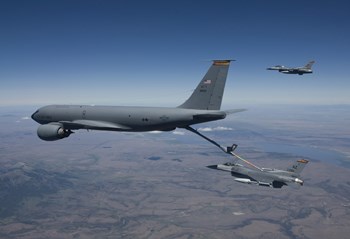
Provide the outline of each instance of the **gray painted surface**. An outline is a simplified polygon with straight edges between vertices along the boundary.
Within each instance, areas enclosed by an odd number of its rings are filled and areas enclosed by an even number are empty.
[[[267,68],[267,70],[276,70],[282,73],[287,74],[297,74],[301,75],[304,74],[313,73],[312,68],[311,70],[313,63],[314,65],[315,61],[309,61],[305,66],[301,67],[292,68],[283,66],[281,65],[275,65],[277,66]]]
[[[234,176],[236,181],[243,183],[252,184],[256,184],[260,186],[265,186],[277,188],[281,188],[282,186],[287,185],[294,184],[303,185],[303,181],[299,178],[302,171],[308,162],[308,161],[303,159],[301,160],[297,160],[292,166],[285,170],[263,168],[260,170],[253,168],[246,167],[240,164],[234,163],[230,163],[215,165],[208,166],[208,168],[221,170],[230,172]]]
[[[231,113],[236,111],[225,112],[220,110],[229,65],[231,60],[215,60],[202,80],[201,80],[196,89],[185,103],[176,108],[156,107],[97,106],[81,105],[53,105],[45,106],[39,109],[32,115],[32,119],[41,124],[38,129],[37,133],[41,139],[49,141],[61,139],[69,136],[73,130],[84,129],[133,132],[161,130],[162,131],[168,131],[188,126],[194,124],[224,119],[227,113]]]

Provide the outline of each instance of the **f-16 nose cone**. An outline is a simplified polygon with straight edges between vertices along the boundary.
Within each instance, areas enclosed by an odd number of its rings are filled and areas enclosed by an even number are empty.
[[[211,169],[217,169],[217,165],[208,165],[210,166],[205,166]]]

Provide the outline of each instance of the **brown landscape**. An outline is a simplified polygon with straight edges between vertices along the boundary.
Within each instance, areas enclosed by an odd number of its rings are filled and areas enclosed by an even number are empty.
[[[234,181],[229,173],[207,169],[207,165],[222,163],[232,159],[191,133],[182,131],[161,133],[117,133],[80,131],[65,140],[50,142],[40,141],[36,135],[36,124],[19,112],[11,113],[1,112],[0,179],[0,238],[347,238],[350,231],[350,202],[349,157],[349,129],[340,127],[350,118],[346,114],[336,120],[327,116],[320,117],[322,110],[309,112],[294,110],[292,116],[280,112],[279,117],[252,117],[250,113],[245,113],[218,123],[206,125],[212,128],[224,126],[223,130],[203,132],[224,144],[238,143],[237,153],[259,165],[266,167],[285,168],[301,157],[311,160],[301,175],[306,184],[300,188],[286,187],[275,189],[243,184]],[[302,148],[298,153],[283,152],[284,148],[276,148],[280,145],[291,145]],[[302,155],[305,147],[321,153],[319,158],[308,156],[309,150]],[[277,144],[275,151],[267,150],[263,143]],[[334,158],[321,157],[333,154]]]

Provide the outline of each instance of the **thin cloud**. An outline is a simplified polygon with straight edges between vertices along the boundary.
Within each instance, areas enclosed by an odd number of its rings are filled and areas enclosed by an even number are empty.
[[[177,135],[185,135],[185,132],[181,131],[173,131],[172,134]],[[163,131],[149,131],[151,132],[147,132],[145,133],[154,134],[161,134],[165,132]]]
[[[174,131],[173,134],[178,135],[185,135],[185,132],[181,131]]]
[[[14,122],[19,123],[20,123],[25,120],[29,120],[31,118],[27,116],[23,116],[25,117],[22,117]]]
[[[162,131],[151,131],[146,133],[153,134],[160,134],[164,132]]]
[[[199,128],[198,131],[208,132],[217,131],[232,131],[233,129],[229,127],[217,126],[219,127],[215,127],[213,128],[211,127]]]

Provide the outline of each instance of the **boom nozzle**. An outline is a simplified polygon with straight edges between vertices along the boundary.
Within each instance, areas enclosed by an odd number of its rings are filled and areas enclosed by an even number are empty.
[[[230,153],[229,154],[235,150],[238,146],[237,144],[233,144],[232,146],[228,146],[226,150],[228,152],[226,153]]]

